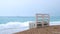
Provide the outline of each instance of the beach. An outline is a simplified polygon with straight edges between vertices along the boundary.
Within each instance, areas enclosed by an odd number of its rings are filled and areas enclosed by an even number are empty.
[[[9,17],[5,16],[7,17],[0,17],[0,21],[1,19],[0,24],[0,34],[11,34],[19,32],[24,31],[29,29],[29,23],[31,22],[35,22],[35,17]],[[49,22],[50,26],[55,25],[60,25],[60,18],[58,17],[55,18],[54,17],[50,18],[50,24]]]
[[[56,25],[47,27],[39,28],[34,28],[27,30],[20,32],[14,33],[17,34],[60,34],[60,25]]]

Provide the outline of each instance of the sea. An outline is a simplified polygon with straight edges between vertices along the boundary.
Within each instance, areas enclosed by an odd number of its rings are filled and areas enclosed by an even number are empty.
[[[14,33],[23,31],[29,29],[29,23],[31,22],[35,22],[36,21],[36,17],[34,16],[27,17],[26,15],[25,17],[19,16],[0,16],[0,34],[13,34]],[[50,19],[50,25],[60,25],[60,16],[51,16]]]

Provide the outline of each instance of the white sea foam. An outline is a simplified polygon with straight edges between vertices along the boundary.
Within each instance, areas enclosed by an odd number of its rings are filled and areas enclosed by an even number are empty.
[[[9,34],[21,31],[29,29],[29,22],[33,22],[32,21],[28,21],[26,22],[9,22],[5,24],[0,24],[0,34]]]
[[[25,22],[9,22],[5,24],[0,24],[0,34],[11,34],[17,32],[23,31],[29,29],[29,22],[33,22],[32,21],[29,21]],[[55,22],[50,22],[50,25],[60,25],[60,21],[53,21]]]

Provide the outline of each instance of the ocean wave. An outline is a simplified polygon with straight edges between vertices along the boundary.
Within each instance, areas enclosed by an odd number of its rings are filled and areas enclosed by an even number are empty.
[[[0,34],[9,34],[17,32],[22,31],[29,29],[29,22],[33,22],[32,21],[29,21],[25,22],[9,22],[5,24],[0,24]]]
[[[48,23],[51,25],[60,25],[60,21],[54,21],[52,22]]]
[[[0,34],[9,34],[17,32],[22,31],[29,29],[29,23],[34,21],[28,21],[26,22],[9,22],[5,24],[0,24]],[[50,22],[50,25],[60,25],[60,21],[53,21],[55,22]]]

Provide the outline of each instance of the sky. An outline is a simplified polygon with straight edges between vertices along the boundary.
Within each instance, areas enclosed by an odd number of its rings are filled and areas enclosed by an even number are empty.
[[[0,0],[0,16],[34,16],[36,13],[49,14],[52,16],[60,16],[60,0]]]

